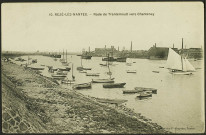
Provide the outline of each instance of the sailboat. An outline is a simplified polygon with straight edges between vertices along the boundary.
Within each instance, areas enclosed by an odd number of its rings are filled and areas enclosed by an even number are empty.
[[[78,69],[77,70],[81,71],[86,70],[91,70],[91,68],[84,68],[82,62],[82,56],[81,58],[81,66],[76,68]]]
[[[167,62],[166,64],[166,68],[168,68],[171,74],[189,75],[193,74],[191,73],[195,71],[195,69],[187,59],[186,57],[183,57],[183,55],[180,55],[173,50],[174,49],[169,48],[169,52]],[[183,38],[182,40],[182,49],[183,47]]]
[[[60,62],[64,62],[64,49],[63,52],[63,58],[61,60],[60,58]]]
[[[62,65],[65,66],[69,66],[69,63],[67,61],[67,49],[66,51],[66,61],[64,60],[63,62],[62,60]]]
[[[81,55],[81,58],[84,59],[91,59],[92,55],[90,55],[90,46],[89,49],[89,53],[87,53],[87,52]]]
[[[108,67],[109,72],[106,73],[110,76],[108,79],[92,79],[92,83],[114,83],[114,78],[111,78],[112,72],[110,70],[109,66],[109,62],[108,60],[106,64]],[[109,59],[109,55],[108,53],[108,57]]]
[[[73,74],[73,62],[72,65],[72,80],[70,80],[67,78],[61,81],[62,84],[73,84],[75,80],[75,76]]]

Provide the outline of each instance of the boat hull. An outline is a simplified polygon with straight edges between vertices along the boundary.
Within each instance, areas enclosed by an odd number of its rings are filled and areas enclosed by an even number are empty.
[[[183,72],[170,72],[171,74],[178,75],[192,75],[192,72],[185,72],[181,71]]]
[[[73,86],[73,89],[87,89],[91,88],[91,83],[85,83],[83,84],[77,84]]]
[[[86,55],[82,55],[81,58],[84,59],[91,59],[92,57],[93,56]]]
[[[117,99],[108,99],[100,98],[96,98],[97,101],[103,103],[117,104],[120,104],[128,101],[129,100]]]
[[[103,84],[103,88],[123,88],[126,83],[114,83],[112,84]]]
[[[92,79],[92,83],[114,83],[114,79]]]

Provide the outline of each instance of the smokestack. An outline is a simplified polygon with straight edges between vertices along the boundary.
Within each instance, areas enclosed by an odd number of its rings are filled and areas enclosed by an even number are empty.
[[[89,48],[89,53],[90,51],[90,46]]]
[[[132,40],[131,43],[131,47],[130,51],[132,52]]]
[[[173,49],[174,47],[174,42],[173,44]]]
[[[118,47],[118,52],[119,50],[119,45]]]
[[[182,39],[182,50],[183,48],[183,37]]]

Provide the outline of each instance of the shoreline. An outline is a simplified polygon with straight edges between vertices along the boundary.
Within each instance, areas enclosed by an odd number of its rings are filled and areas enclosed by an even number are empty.
[[[62,88],[61,85],[56,84],[52,78],[45,77],[30,69],[25,69],[24,67],[8,62],[2,62],[2,97],[3,127],[2,129],[4,133],[74,133],[125,133],[129,134],[158,133],[170,133],[157,124],[150,121],[151,120],[141,115],[140,113],[138,114],[123,105],[116,106],[108,104],[98,102],[94,97],[86,96],[76,91],[70,89]],[[14,125],[10,122],[12,118],[8,119],[4,116],[8,111],[8,105],[11,109],[10,110],[15,112],[16,115],[20,116],[21,114],[18,109],[22,110],[25,114],[21,116],[21,119],[26,119],[27,124],[15,123]],[[15,107],[14,103],[17,103],[20,107],[19,108]],[[23,126],[24,128],[20,125],[31,125],[29,126]],[[15,127],[19,127],[20,130],[15,129]],[[7,102],[10,98],[14,99]],[[9,110],[8,114],[12,114]],[[26,127],[31,127],[27,129]]]

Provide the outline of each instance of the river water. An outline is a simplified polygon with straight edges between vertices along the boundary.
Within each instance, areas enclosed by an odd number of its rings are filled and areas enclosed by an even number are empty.
[[[103,88],[102,84],[92,84],[92,88],[90,89],[79,90],[82,94],[87,95],[94,97],[115,99],[124,99],[128,100],[124,105],[134,110],[135,112],[140,113],[166,129],[172,132],[177,133],[196,133],[204,131],[204,73],[203,60],[193,61],[195,60],[190,60],[191,64],[196,68],[202,68],[196,70],[193,75],[174,75],[170,74],[168,70],[160,67],[164,67],[166,63],[166,60],[159,60],[137,59],[127,59],[127,62],[132,63],[132,66],[127,66],[125,63],[115,62],[109,67],[112,73],[112,77],[114,77],[116,82],[126,82],[125,88],[119,88],[107,89]],[[81,65],[81,60],[79,56],[72,55],[68,55],[68,61],[72,63],[74,68],[73,73],[75,77],[76,81],[75,83],[80,83],[91,82],[92,78],[108,78],[107,72],[109,68],[98,65],[101,63],[107,63],[101,60],[102,58],[98,57],[94,57],[90,60],[82,60],[83,66],[93,68],[88,72],[96,73],[100,73],[100,77],[94,77],[86,76],[85,73],[80,73],[75,68]],[[153,94],[152,97],[142,100],[137,99],[135,94],[123,94],[122,90],[130,90],[135,87],[140,87],[157,88],[157,94]],[[52,66],[59,67],[63,65],[57,60],[55,62],[53,58],[44,56],[29,56],[33,59],[38,59],[38,63],[35,65],[45,65],[45,70],[41,73],[46,76],[51,76],[46,66]],[[126,70],[133,70],[133,69],[137,71],[137,73],[126,73]],[[68,74],[68,78],[71,78],[71,70]],[[22,58],[27,59],[27,56],[22,56]],[[151,71],[159,71],[159,73],[155,73]],[[68,85],[64,85],[64,87],[72,87]]]

